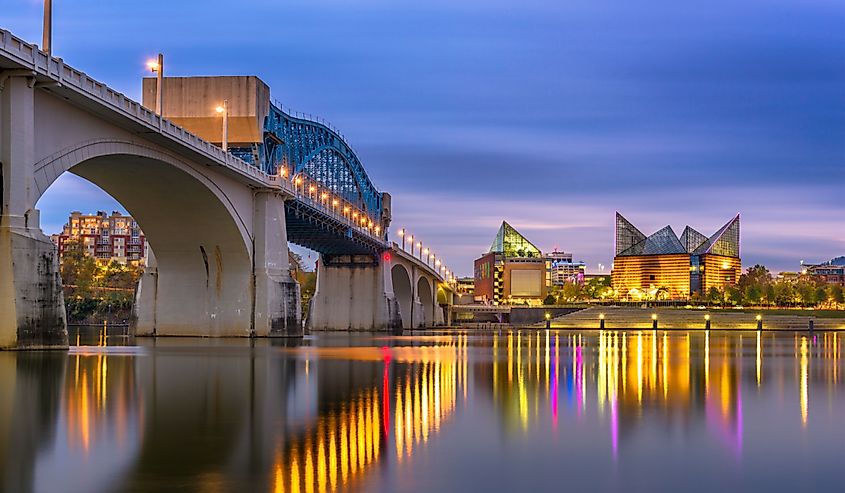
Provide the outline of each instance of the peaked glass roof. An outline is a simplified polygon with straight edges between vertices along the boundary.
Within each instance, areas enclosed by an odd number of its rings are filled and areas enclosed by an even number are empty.
[[[709,238],[688,226],[684,230],[680,238],[677,237],[671,227],[667,226],[651,235],[646,237],[628,221],[617,212],[616,217],[616,256],[652,255],[686,253],[695,255],[710,254],[739,258],[739,214],[721,228]]]
[[[739,215],[737,215],[709,238],[692,253],[697,254],[703,254],[707,253],[731,257],[739,257]]]
[[[687,253],[686,249],[680,241],[670,226],[666,226],[628,249],[619,254],[621,256],[671,254],[682,253]]]
[[[489,253],[501,253],[508,257],[541,257],[541,253],[539,249],[505,221],[503,221],[489,250]]]
[[[705,235],[688,226],[686,226],[680,238],[681,243],[683,244],[687,252],[691,253],[709,239]]]
[[[616,256],[645,240],[646,236],[635,227],[617,211],[616,216]]]

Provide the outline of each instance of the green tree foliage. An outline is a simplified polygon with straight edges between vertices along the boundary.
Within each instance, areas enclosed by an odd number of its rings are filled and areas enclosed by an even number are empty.
[[[715,304],[719,304],[723,302],[723,292],[714,286],[709,289],[708,293],[707,298],[709,302]]]
[[[70,287],[72,295],[82,298],[88,298],[92,297],[92,291],[97,271],[97,264],[95,259],[86,255],[83,244],[76,240],[66,241],[60,269],[61,277],[64,285]]]
[[[63,281],[67,315],[71,322],[98,322],[103,319],[108,319],[113,314],[121,314],[126,318],[134,300],[134,290],[143,268],[130,265],[123,265],[115,261],[100,263],[95,259],[85,254],[85,246],[80,242],[73,239],[65,243],[60,272]]]
[[[559,298],[559,302],[564,303],[572,303],[584,299],[585,295],[584,285],[576,283],[566,283],[561,288]]]
[[[762,295],[760,286],[756,284],[750,284],[745,287],[744,292],[744,297],[746,301],[752,305],[757,305],[761,302]]]
[[[612,294],[611,283],[611,276],[603,276],[601,277],[595,277],[588,280],[584,285],[584,293],[588,299],[598,299],[607,297]]]
[[[829,294],[831,302],[837,305],[842,305],[845,301],[845,290],[843,290],[842,286],[837,285],[833,285],[830,290],[830,294]]]

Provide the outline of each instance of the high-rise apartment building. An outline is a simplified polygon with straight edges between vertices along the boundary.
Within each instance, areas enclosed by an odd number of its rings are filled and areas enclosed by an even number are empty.
[[[148,247],[143,233],[138,225],[131,216],[122,215],[119,211],[113,211],[110,215],[103,211],[99,211],[94,215],[85,215],[77,211],[73,211],[64,227],[61,234],[52,235],[53,240],[57,245],[60,257],[64,254],[66,243],[71,240],[80,241],[86,255],[93,257],[100,261],[107,262],[114,260],[122,264],[141,264],[146,261]]]

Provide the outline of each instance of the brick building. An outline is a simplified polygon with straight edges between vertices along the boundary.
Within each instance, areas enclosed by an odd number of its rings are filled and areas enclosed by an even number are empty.
[[[86,255],[93,257],[102,262],[116,261],[122,264],[142,264],[146,261],[148,247],[143,233],[131,216],[122,215],[119,211],[113,211],[110,215],[103,211],[99,211],[94,215],[85,215],[77,211],[73,211],[61,234],[52,235],[52,239],[57,246],[60,258],[64,253],[66,243],[71,240],[79,240],[82,244]]]

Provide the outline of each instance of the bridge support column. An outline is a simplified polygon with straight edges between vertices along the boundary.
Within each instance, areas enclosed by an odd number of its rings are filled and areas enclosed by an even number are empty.
[[[56,248],[40,228],[38,212],[32,202],[35,124],[34,119],[34,77],[30,73],[0,72],[0,186],[2,193],[0,204],[0,349],[53,348],[64,348],[68,347],[66,318]]]
[[[318,261],[316,290],[309,307],[307,326],[310,330],[390,331],[403,328],[396,298],[393,293],[389,260],[382,257],[367,255],[339,255],[333,256],[321,255]]]
[[[255,197],[254,223],[255,231],[253,261],[255,302],[253,328],[255,336],[302,336],[301,307],[300,286],[290,275],[287,235],[285,222],[284,199],[280,194],[268,192],[258,192]]]
[[[153,249],[149,249],[145,267],[137,286],[136,290],[131,323],[133,327],[133,333],[137,336],[155,336],[156,312],[158,289],[158,268]]]

